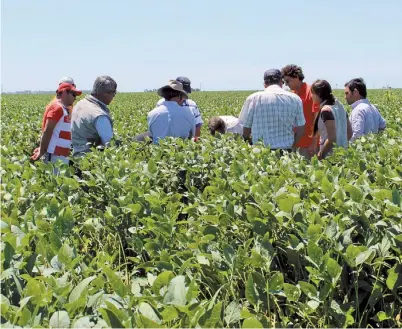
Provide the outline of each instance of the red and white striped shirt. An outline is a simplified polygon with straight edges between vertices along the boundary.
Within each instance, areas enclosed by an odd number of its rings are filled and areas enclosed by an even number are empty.
[[[46,125],[47,120],[51,120],[58,121],[53,131],[51,139],[49,143],[47,151],[48,153],[60,156],[69,156],[71,147],[71,122],[69,114],[67,108],[63,106],[59,100],[54,100],[56,101],[52,101],[46,109],[44,117],[42,124],[42,132]]]

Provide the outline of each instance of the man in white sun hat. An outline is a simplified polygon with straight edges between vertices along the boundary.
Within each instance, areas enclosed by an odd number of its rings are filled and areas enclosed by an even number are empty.
[[[188,106],[192,112],[195,118],[196,122],[196,131],[194,137],[199,137],[201,133],[201,127],[203,123],[202,119],[201,114],[197,105],[193,100],[187,99],[182,103],[182,106]],[[191,82],[187,77],[180,76],[182,77],[176,77],[176,81],[180,82],[183,86],[184,91],[188,94],[192,93]],[[163,98],[158,101],[157,106],[162,105],[165,100],[164,98]]]
[[[183,84],[176,80],[169,80],[168,84],[162,87],[157,91],[158,95],[164,98],[163,102],[148,114],[147,120],[148,122],[148,128],[154,144],[158,144],[159,140],[168,137],[190,138],[195,136],[196,126],[196,119],[188,106],[183,106],[183,104],[187,99],[187,94],[183,87]]]

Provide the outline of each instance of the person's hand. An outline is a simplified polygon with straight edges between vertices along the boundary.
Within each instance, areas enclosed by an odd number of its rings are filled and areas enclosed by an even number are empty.
[[[321,152],[318,152],[317,156],[318,160],[322,160],[323,158],[323,156]]]
[[[40,159],[40,158],[44,155],[40,153],[40,149],[39,147],[35,149],[32,156],[29,158],[33,161],[36,161]]]
[[[308,149],[308,152],[310,156],[312,156],[317,153],[317,145],[314,144],[316,143],[312,143],[307,149]]]

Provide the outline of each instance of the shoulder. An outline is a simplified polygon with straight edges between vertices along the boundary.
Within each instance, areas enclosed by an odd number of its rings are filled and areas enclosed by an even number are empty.
[[[186,102],[188,106],[192,106],[197,107],[197,105],[193,100],[189,99],[187,99]]]
[[[46,111],[49,116],[49,114],[58,113],[63,113],[63,108],[59,101],[52,101],[48,106]]]
[[[156,105],[157,106],[158,106],[162,105],[165,100],[166,99],[163,98],[159,99]]]

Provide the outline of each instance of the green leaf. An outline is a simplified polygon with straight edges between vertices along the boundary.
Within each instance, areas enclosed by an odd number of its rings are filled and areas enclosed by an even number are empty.
[[[284,283],[284,291],[286,296],[289,301],[292,301],[297,302],[300,297],[301,293],[300,288],[292,284]]]
[[[374,319],[376,322],[380,322],[391,319],[390,315],[389,317],[385,312],[381,311],[379,311],[374,318]]]
[[[329,198],[332,194],[334,190],[333,184],[329,182],[329,181],[326,176],[324,176],[321,182],[321,188],[322,190],[326,195]]]
[[[397,273],[396,268],[397,270],[397,266],[394,266],[393,268],[388,271],[388,276],[386,280],[386,284],[388,288],[388,289],[392,290],[397,287],[395,285],[399,278],[400,273]]]
[[[152,306],[147,303],[144,302],[139,305],[139,312],[144,316],[156,323],[159,324],[163,323],[162,322],[155,311]]]
[[[227,326],[228,325],[240,321],[241,317],[241,307],[238,302],[234,301],[233,301],[229,303],[229,304],[225,309],[225,313],[224,320]]]
[[[128,293],[128,289],[119,276],[110,268],[104,265],[103,270],[107,276],[110,284],[113,289],[120,297],[124,297]]]
[[[332,283],[334,284],[338,281],[341,274],[342,270],[341,266],[335,260],[331,258],[329,258],[327,262],[327,271],[329,275],[330,275],[332,279]]]
[[[102,317],[110,327],[115,328],[125,328],[123,324],[121,322],[118,316],[112,311],[106,308],[100,308],[97,310],[101,313]]]
[[[168,286],[170,281],[174,278],[174,273],[170,271],[164,271],[158,275],[154,282],[153,282],[151,290],[156,294],[159,295],[160,293],[160,289],[165,286]]]
[[[362,252],[357,256],[355,261],[357,266],[364,263],[372,257],[370,256],[373,256],[375,252],[372,250],[367,250],[363,252]]]
[[[246,285],[245,294],[245,295],[247,299],[253,306],[257,306],[258,302],[257,292],[255,288],[254,283],[253,276],[250,274],[249,273]]]
[[[88,316],[84,316],[76,320],[75,321],[72,326],[72,328],[92,328],[91,318]]]
[[[155,174],[157,171],[157,167],[153,159],[150,159],[148,162],[148,171],[153,174]]]
[[[71,303],[77,301],[81,296],[84,292],[91,281],[95,279],[95,276],[91,276],[81,281],[71,292],[69,298],[69,303]]]
[[[242,329],[243,328],[263,328],[263,326],[260,321],[254,318],[248,318],[243,321]]]
[[[209,259],[202,255],[197,255],[197,260],[199,264],[203,265],[207,265],[209,266],[210,264]]]
[[[317,291],[315,287],[311,284],[307,282],[301,281],[300,281],[297,283],[301,286],[300,287],[304,294],[305,294],[310,298],[317,298]]]
[[[291,213],[293,209],[294,205],[300,202],[300,199],[301,198],[290,195],[285,196],[287,197],[281,197],[277,200],[280,211],[282,211],[286,213]]]
[[[67,312],[65,311],[58,311],[54,313],[53,314],[49,321],[49,326],[52,328],[69,328],[70,326],[70,319]]]
[[[162,318],[165,323],[168,322],[175,320],[179,315],[179,314],[174,306],[165,306],[162,312],[161,313]]]
[[[213,308],[209,310],[200,317],[199,322],[199,323],[202,328],[214,328],[221,327],[221,320],[222,302],[218,302]]]
[[[281,290],[284,284],[284,278],[282,273],[280,272],[276,272],[269,280],[269,290],[272,292]]]
[[[70,265],[74,257],[74,253],[73,248],[71,248],[68,244],[64,243],[62,247],[61,247],[57,256],[58,261],[68,266]]]
[[[323,252],[321,248],[314,242],[310,240],[308,243],[307,248],[308,255],[313,262],[317,265],[320,266],[322,262]]]
[[[349,193],[353,201],[358,202],[362,201],[363,197],[363,194],[361,190],[357,187],[349,184],[345,186],[345,191]]]
[[[169,284],[167,293],[166,294],[164,298],[164,303],[167,304],[178,305],[182,306],[186,305],[187,300],[186,299],[187,287],[186,289],[185,282],[185,277],[181,275],[179,275],[172,279]]]
[[[392,190],[392,201],[395,205],[400,206],[402,206],[401,199],[401,193],[397,190],[395,186],[394,186]]]

